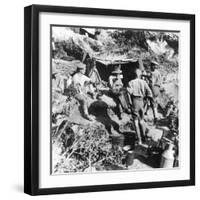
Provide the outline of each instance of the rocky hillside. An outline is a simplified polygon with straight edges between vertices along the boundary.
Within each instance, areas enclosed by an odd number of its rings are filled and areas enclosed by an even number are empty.
[[[85,52],[94,57],[101,58],[110,58],[118,56],[129,58],[134,58],[142,57],[143,60],[147,60],[152,59],[156,60],[160,65],[164,65],[164,68],[170,68],[170,70],[177,70],[178,66],[178,33],[158,32],[138,30],[110,30],[100,29],[94,39],[85,35],[81,35],[79,31],[78,33],[72,29],[63,27],[54,27],[53,32],[53,37],[55,42],[56,50],[56,57],[61,59],[68,60],[75,58],[81,60]]]

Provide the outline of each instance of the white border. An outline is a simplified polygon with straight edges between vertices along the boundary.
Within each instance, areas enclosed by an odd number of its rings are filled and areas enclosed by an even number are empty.
[[[189,135],[190,131],[190,119],[189,115],[190,111],[189,104],[190,106],[190,91],[189,87],[190,79],[189,75],[190,73],[189,51],[190,47],[190,27],[188,21],[169,20],[157,19],[148,19],[121,17],[99,16],[68,14],[44,13],[40,13],[39,20],[39,45],[40,43],[39,49],[40,89],[40,116],[39,139],[39,187],[42,188],[63,187],[74,186],[99,185],[106,184],[132,183],[179,180],[188,180],[189,178],[190,139]],[[181,137],[180,154],[184,156],[181,157],[181,165],[180,169],[166,170],[140,171],[133,171],[110,173],[84,174],[70,175],[70,174],[55,176],[50,175],[50,98],[50,24],[67,25],[110,27],[131,28],[147,29],[170,30],[180,30],[180,46],[179,44],[180,60],[179,66],[180,72],[180,119],[180,133]]]

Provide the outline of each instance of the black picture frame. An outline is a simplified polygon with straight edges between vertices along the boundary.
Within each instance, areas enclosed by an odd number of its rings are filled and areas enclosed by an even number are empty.
[[[38,195],[55,194],[66,193],[89,192],[99,191],[122,190],[132,189],[155,188],[181,186],[195,185],[195,15],[187,14],[164,13],[156,12],[131,11],[123,10],[100,9],[94,8],[70,7],[52,6],[40,5],[32,5],[24,8],[24,93],[24,167],[24,192],[31,195]],[[158,19],[181,20],[187,20],[190,24],[190,180],[185,180],[137,183],[119,184],[100,185],[73,187],[51,188],[47,188],[43,189],[39,188],[39,84],[39,15],[41,12],[58,13],[66,13],[85,14],[116,17],[114,16],[130,17],[149,18]]]

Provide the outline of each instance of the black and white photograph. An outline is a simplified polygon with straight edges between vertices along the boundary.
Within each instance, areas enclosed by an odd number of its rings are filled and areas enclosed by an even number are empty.
[[[25,193],[33,195],[92,192],[186,186],[195,185],[195,15],[182,13],[149,12],[145,11],[60,6],[32,5],[25,8],[25,48],[24,61],[25,79],[24,90],[25,104],[24,159],[24,177]]]
[[[127,28],[90,27],[62,25],[50,25],[50,83],[51,88],[50,101],[51,113],[50,120],[51,124],[50,173],[54,175],[78,173],[105,173],[130,171],[163,170],[173,170],[181,167],[181,155],[179,155],[179,147],[181,143],[179,132],[179,43],[180,32],[176,30],[136,29]]]

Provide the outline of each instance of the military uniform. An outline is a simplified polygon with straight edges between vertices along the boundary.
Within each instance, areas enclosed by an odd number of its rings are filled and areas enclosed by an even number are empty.
[[[145,118],[144,117],[144,101],[143,101],[145,97],[151,97],[152,99],[152,92],[148,85],[144,80],[138,78],[133,80],[132,80],[128,83],[128,87],[127,89],[131,96],[132,104],[132,110],[135,117],[139,117],[141,119]]]
[[[76,72],[72,78],[72,84],[75,89],[76,92],[75,97],[79,102],[83,113],[85,118],[89,120],[93,120],[94,119],[93,117],[89,115],[88,110],[88,93],[90,92],[92,94],[94,93],[94,89],[92,85],[91,86],[91,81],[89,77],[85,76],[83,73],[79,72]],[[84,69],[85,67],[85,65],[82,65],[78,66],[78,69]]]
[[[112,71],[112,73],[109,77],[108,82],[111,89],[110,92],[109,96],[114,100],[116,104],[116,108],[114,108],[115,113],[116,113],[119,118],[120,119],[121,119],[121,115],[123,111],[123,89],[122,91],[123,85],[122,81],[123,77],[122,72],[120,68],[122,67],[119,64],[117,67],[116,65],[114,71]]]
[[[152,98],[152,92],[148,85],[144,80],[137,78],[136,79],[129,81],[127,89],[128,91],[131,96],[132,104],[132,111],[134,123],[136,130],[136,132],[138,137],[139,145],[140,143],[141,145],[145,138],[146,126],[144,120],[144,99],[145,97],[149,97]]]
[[[160,72],[156,69],[155,70],[151,72],[152,84],[152,89],[153,95],[154,97],[158,97],[160,93],[161,80],[161,76]]]

